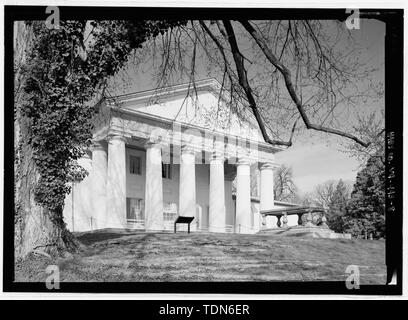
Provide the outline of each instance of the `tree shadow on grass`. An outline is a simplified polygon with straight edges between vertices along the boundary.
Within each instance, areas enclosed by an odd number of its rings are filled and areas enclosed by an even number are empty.
[[[108,240],[116,239],[124,237],[127,237],[131,235],[138,234],[141,232],[137,233],[138,232],[132,233],[108,232],[94,232],[92,233],[87,233],[76,236],[76,237],[79,241],[85,245],[92,245],[96,243]]]

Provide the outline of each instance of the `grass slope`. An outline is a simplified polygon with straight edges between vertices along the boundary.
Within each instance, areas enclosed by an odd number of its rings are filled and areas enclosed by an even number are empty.
[[[85,245],[80,252],[69,258],[52,261],[45,257],[33,257],[16,263],[16,281],[44,281],[47,276],[44,269],[50,264],[59,264],[61,281],[192,281],[302,281],[333,280],[344,281],[347,276],[344,271],[348,265],[359,265],[362,284],[385,283],[386,268],[385,263],[385,241],[301,238],[258,235],[186,233],[139,233],[129,234],[107,233],[88,233],[77,238]]]

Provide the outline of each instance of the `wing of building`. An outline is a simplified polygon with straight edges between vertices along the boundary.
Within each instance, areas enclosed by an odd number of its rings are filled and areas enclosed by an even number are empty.
[[[109,228],[138,229],[149,231],[173,230],[174,221],[179,216],[195,217],[190,227],[192,231],[255,233],[274,224],[272,215],[269,222],[261,218],[260,211],[289,207],[294,205],[275,202],[273,192],[273,169],[277,167],[274,155],[280,148],[264,143],[258,127],[250,112],[244,108],[238,112],[228,104],[227,93],[214,78],[196,82],[194,93],[191,84],[182,84],[162,89],[134,93],[103,100],[98,106],[99,112],[97,117],[92,147],[87,158],[82,158],[80,163],[90,173],[83,181],[73,184],[72,192],[67,196],[64,212],[64,218],[70,230],[78,232]],[[259,198],[251,197],[251,175],[258,171]],[[236,182],[236,189],[233,193],[234,178]]]

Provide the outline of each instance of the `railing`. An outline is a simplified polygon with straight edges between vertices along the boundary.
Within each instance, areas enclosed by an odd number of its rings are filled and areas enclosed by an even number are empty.
[[[327,226],[326,210],[322,208],[304,207],[293,207],[295,208],[282,209],[278,209],[266,211],[262,211],[261,213],[263,220],[262,225],[266,227],[266,222],[265,220],[267,216],[276,216],[277,220],[276,224],[277,228],[288,228],[288,215],[298,215],[297,226],[313,227],[317,225],[317,220],[316,222],[313,216],[313,213],[319,213],[321,216],[321,221],[320,226]],[[307,221],[304,224],[303,220]]]

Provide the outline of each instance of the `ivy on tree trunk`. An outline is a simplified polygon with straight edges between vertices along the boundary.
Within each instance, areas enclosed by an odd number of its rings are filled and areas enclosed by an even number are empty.
[[[48,29],[43,22],[26,22],[25,26],[31,40],[29,46],[19,53],[22,63],[16,64],[16,87],[23,88],[14,96],[22,98],[16,100],[15,112],[18,131],[16,171],[16,256],[24,256],[36,249],[45,253],[59,253],[68,250],[75,250],[77,244],[71,234],[67,231],[63,218],[64,198],[70,191],[70,182],[83,179],[88,173],[75,162],[83,156],[91,142],[93,125],[92,120],[97,112],[91,101],[99,99],[108,78],[116,73],[126,62],[131,52],[140,47],[150,37],[154,37],[172,27],[185,23],[184,21],[88,21],[62,21],[58,29]],[[87,32],[92,37],[86,46],[84,36]],[[26,39],[17,39],[16,43],[22,44]]]

